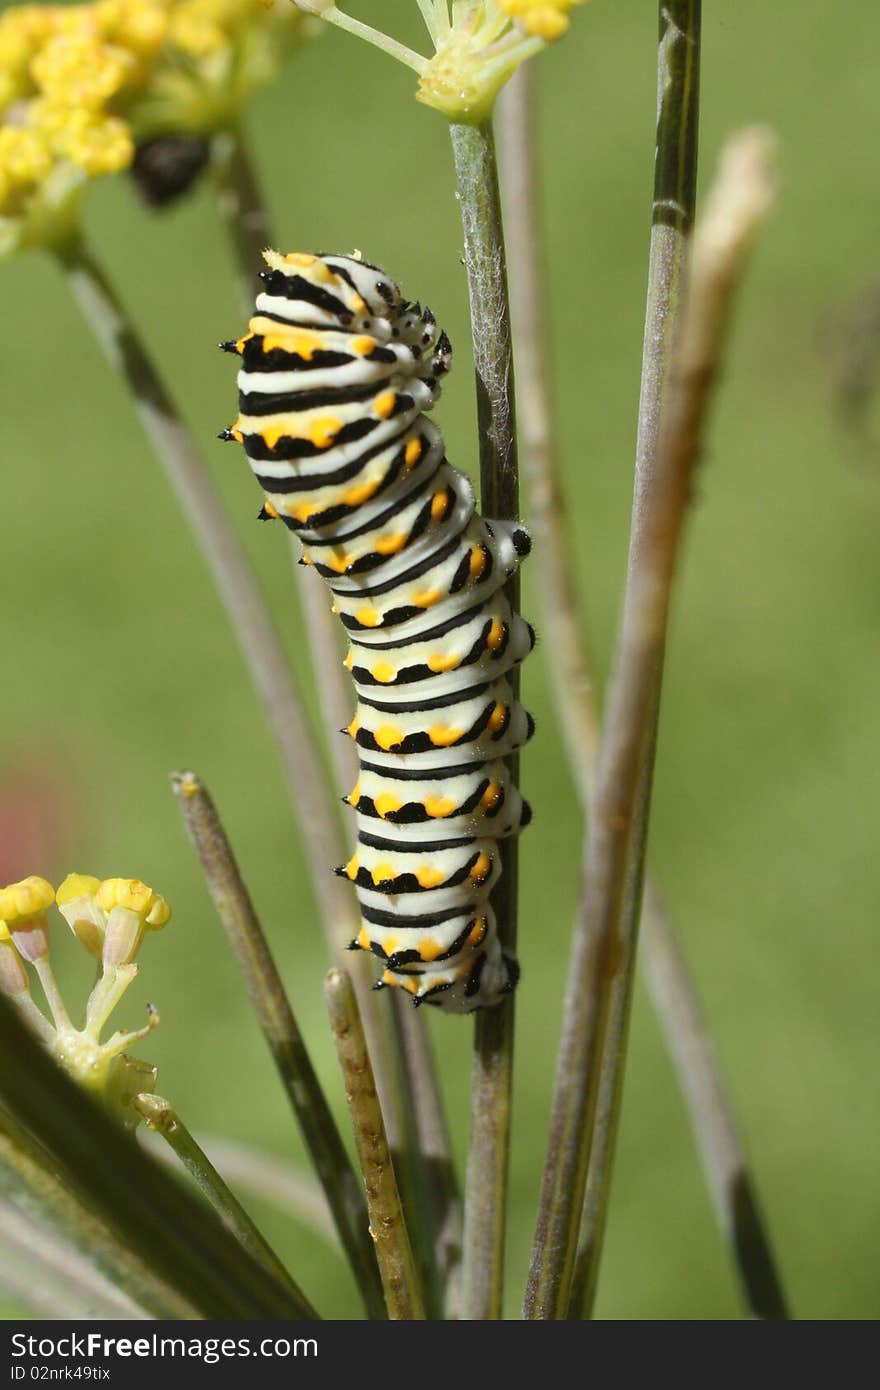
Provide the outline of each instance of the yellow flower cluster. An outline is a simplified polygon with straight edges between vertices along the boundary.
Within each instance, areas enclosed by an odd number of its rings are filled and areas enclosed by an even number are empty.
[[[547,41],[555,40],[567,32],[570,23],[569,12],[575,4],[584,3],[584,0],[498,0],[499,9],[519,23],[525,31]]]
[[[152,1033],[159,1016],[150,1005],[146,1026],[129,1033],[118,1031],[103,1043],[100,1038],[109,1016],[139,972],[135,960],[146,932],[160,930],[172,916],[168,902],[140,880],[120,878],[101,880],[89,875],[69,874],[56,892],[48,881],[35,875],[0,888],[0,992],[10,1000],[22,1019],[68,1073],[101,1098],[130,1127],[139,1121],[131,1102],[138,1094],[153,1091],[156,1069],[127,1056],[127,1048]],[[99,975],[86,1004],[84,1027],[78,1028],[72,1024],[52,970],[47,910],[55,903],[78,941],[99,964]],[[51,1021],[31,997],[28,966],[37,973],[50,1011]]]
[[[62,202],[82,182],[127,168],[133,160],[136,141],[159,133],[208,134],[232,120],[253,89],[271,78],[302,21],[292,6],[257,0],[100,0],[83,5],[21,5],[0,15],[0,220],[26,217],[33,199],[46,190],[48,204]]]

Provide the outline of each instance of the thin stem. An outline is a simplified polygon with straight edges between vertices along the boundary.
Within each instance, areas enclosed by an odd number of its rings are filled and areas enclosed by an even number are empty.
[[[296,0],[297,6],[307,13],[312,14],[364,40],[419,73],[425,69],[427,59],[380,31],[350,16],[333,5],[313,4],[306,0]]]
[[[459,1317],[462,1244],[462,1206],[455,1170],[452,1147],[425,1020],[412,1007],[407,997],[396,998],[392,1017],[397,1036],[397,1057],[405,1075],[404,1089],[414,1100],[406,1115],[412,1132],[407,1148],[418,1155],[418,1179],[406,1203],[421,1268],[430,1318],[436,1319]]]
[[[579,797],[585,806],[591,793],[599,736],[597,689],[567,555],[573,551],[565,526],[566,507],[557,451],[550,389],[544,246],[540,216],[532,64],[523,65],[501,95],[499,128],[511,295],[519,380],[518,405],[530,528],[535,541],[544,648],[554,653],[548,674]],[[642,963],[662,1031],[687,1104],[711,1195],[750,1310],[784,1307],[784,1299],[768,1295],[778,1284],[767,1234],[762,1228],[754,1185],[688,967],[656,887],[647,876],[641,912]],[[681,254],[694,212],[700,13],[685,5],[661,5],[658,88],[656,220],[652,232],[652,275],[645,335],[645,381],[639,431],[639,457],[650,460],[655,456],[660,390],[665,375],[680,295]],[[623,1074],[622,1059],[630,992],[615,983],[609,1023],[610,1046],[605,1050],[571,1305],[572,1316],[592,1310],[607,1205]],[[678,208],[680,226],[668,227],[670,208]],[[631,949],[621,975],[631,980]]]
[[[294,1298],[245,1253],[214,1216],[153,1161],[98,1106],[55,1065],[0,996],[0,1056],[16,1058],[16,1065],[0,1069],[0,1132],[10,1134],[6,1116],[42,1147],[59,1181],[149,1267],[150,1271],[202,1318],[315,1318],[312,1307]]]
[[[21,1213],[28,1223],[47,1223],[58,1235],[57,1264],[68,1271],[72,1281],[86,1288],[91,1280],[96,1289],[105,1283],[137,1308],[136,1316],[150,1316],[162,1319],[192,1319],[200,1316],[193,1304],[150,1270],[133,1246],[128,1246],[77,1197],[61,1179],[44,1150],[21,1128],[7,1111],[0,1106],[0,1198]],[[3,1235],[10,1234],[4,1218]],[[34,1239],[37,1243],[39,1226],[34,1228]],[[45,1251],[40,1240],[38,1251]]]
[[[279,1258],[249,1216],[168,1101],[154,1094],[141,1094],[133,1104],[152,1130],[160,1134],[185,1167],[216,1214],[245,1250],[297,1299],[303,1301],[302,1293]]]
[[[744,256],[770,198],[766,137],[749,131],[729,145],[709,207],[695,237],[689,271],[691,279],[670,371],[655,464],[641,491],[638,550],[628,570],[622,621],[601,745],[588,835],[580,916],[573,947],[556,1080],[550,1139],[524,1311],[529,1318],[567,1317],[601,1070],[600,1065],[614,981],[621,968],[621,931],[628,893],[644,850],[644,834],[638,835],[634,817],[645,780],[649,779],[661,667],[677,560],[712,385],[715,379],[735,285]]]
[[[339,952],[347,929],[356,930],[351,894],[324,867],[344,859],[344,843],[295,683],[274,625],[234,529],[230,525],[210,476],[155,367],[99,265],[80,240],[66,246],[58,257],[86,320],[109,361],[130,388],[141,424],[167,475],[203,553],[230,620],[277,745],[294,812],[301,835],[324,930],[333,953]]]
[[[215,138],[213,166],[220,214],[229,239],[244,313],[250,313],[254,298],[254,284],[264,248],[274,243],[260,181],[241,127],[236,125]],[[323,708],[331,713],[333,733],[330,742],[330,764],[335,774],[339,796],[353,787],[356,759],[354,743],[337,732],[350,723],[351,688],[340,658],[338,625],[331,612],[324,587],[304,567],[299,592],[309,648],[309,669],[314,675]],[[387,1014],[377,996],[371,992],[370,962],[365,958],[346,962],[356,991],[392,1149],[399,1152],[408,1098],[399,1096]],[[344,896],[345,906],[330,937],[331,959],[341,963],[341,949],[357,932],[356,901],[348,886],[334,879],[335,888]],[[311,859],[313,864],[338,864],[349,857],[344,848],[353,831],[347,820],[344,835],[334,801],[333,818],[338,831],[332,858]],[[307,734],[312,761],[319,763],[313,748],[326,747],[326,740]],[[322,768],[324,804],[328,803],[326,770]],[[289,536],[291,553],[296,555],[299,543]]]
[[[71,1027],[67,1011],[62,998],[48,957],[41,957],[34,962],[34,967],[43,990],[44,995],[51,1011],[55,1027],[61,1029]]]
[[[501,207],[491,124],[474,125],[450,125],[457,189],[462,216],[475,366],[482,508],[484,516],[505,521],[519,516],[513,365]],[[513,995],[494,1008],[481,1011],[476,1017],[471,1088],[471,1129],[466,1180],[461,1304],[464,1316],[475,1320],[501,1317],[511,1111],[514,1025]],[[515,952],[517,929],[517,849],[515,839],[505,842],[503,872],[492,898],[502,945],[509,953]],[[518,606],[519,586],[515,578],[507,589],[513,606]],[[514,697],[518,694],[518,672],[510,676]],[[517,773],[517,758],[510,761],[514,780]]]
[[[338,1245],[338,1233],[322,1187],[309,1171],[293,1169],[288,1161],[248,1144],[214,1135],[201,1136],[200,1142],[211,1162],[225,1173],[229,1179],[269,1203],[334,1246]],[[174,1163],[173,1156],[163,1146],[155,1150],[159,1159]]]
[[[56,1035],[56,1031],[33,999],[30,993],[7,996],[22,1019],[27,1025],[44,1043],[51,1044]]]
[[[212,900],[229,939],[251,1001],[329,1203],[343,1245],[370,1317],[384,1317],[382,1292],[368,1228],[367,1211],[359,1185],[331,1111],[322,1090],[263,931],[216,810],[207,791],[193,772],[175,774],[171,784],[201,865]]]
[[[357,1150],[364,1178],[370,1222],[389,1318],[396,1320],[416,1320],[425,1318],[424,1306],[367,1049],[354,993],[348,975],[334,968],[326,976],[325,991],[331,1026],[344,1079]]]

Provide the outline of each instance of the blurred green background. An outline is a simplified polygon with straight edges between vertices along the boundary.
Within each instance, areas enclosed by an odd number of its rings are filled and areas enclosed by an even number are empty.
[[[783,6],[705,6],[701,180],[704,188],[725,135],[747,122],[767,121],[779,135],[780,196],[747,275],[699,484],[669,651],[649,856],[701,990],[737,1105],[795,1314],[811,1318],[866,1318],[878,1315],[877,896],[876,887],[880,457],[855,447],[836,417],[823,344],[831,317],[880,282],[876,5],[853,0],[845,17],[818,0]],[[325,958],[276,757],[218,601],[121,385],[110,376],[52,263],[36,254],[0,267],[4,439],[1,742],[4,821],[50,793],[61,825],[47,862],[8,864],[8,873],[139,875],[168,896],[176,913],[170,929],[146,948],[124,1021],[134,1024],[147,997],[161,1006],[162,1026],[142,1053],[160,1066],[160,1085],[195,1130],[249,1140],[302,1167],[303,1152],[168,791],[169,770],[192,765],[212,788],[268,928],[316,1062],[348,1132],[320,991]],[[608,667],[625,565],[648,245],[655,108],[656,5],[599,0],[575,12],[570,36],[538,60],[557,411],[568,491],[571,552],[599,671]],[[346,35],[329,30],[252,103],[248,123],[281,249],[358,246],[439,313],[458,354],[439,414],[453,462],[474,468],[469,332],[448,138],[442,118],[413,102],[411,74]],[[231,263],[207,187],[166,215],[147,214],[122,176],[93,189],[87,229],[175,391],[261,576],[299,677],[308,680],[283,535],[253,521],[259,498],[241,454],[214,442],[234,407],[233,369],[213,346],[242,328]],[[608,1318],[728,1318],[739,1306],[662,1039],[639,990],[598,1315]],[[553,719],[541,649],[524,671],[525,698],[539,725],[522,774],[536,817],[522,844],[521,954],[507,1312],[517,1313],[533,1229],[579,860],[580,817]],[[341,1263],[314,1238],[266,1205],[254,1211],[326,1316],[350,1316],[357,1305]],[[470,1025],[445,1017],[430,1019],[460,1157],[466,1142]],[[424,49],[414,5],[388,0],[355,10]],[[525,566],[523,610],[534,617],[534,573]],[[80,963],[59,929],[60,950],[82,985]]]

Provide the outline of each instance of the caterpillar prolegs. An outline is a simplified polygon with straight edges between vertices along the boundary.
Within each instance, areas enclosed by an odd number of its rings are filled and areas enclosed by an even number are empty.
[[[383,271],[356,256],[265,253],[264,289],[244,337],[221,345],[240,356],[238,420],[220,436],[241,442],[266,496],[262,515],[281,519],[302,541],[303,557],[327,582],[351,645],[344,663],[353,676],[358,704],[347,733],[357,741],[361,774],[347,801],[357,815],[357,850],[342,872],[357,886],[362,925],[352,947],[372,951],[386,966],[377,986],[399,986],[421,1002],[459,1013],[494,1004],[517,983],[518,965],[500,947],[489,897],[501,871],[501,842],[527,825],[531,812],[513,784],[506,759],[532,736],[533,721],[513,695],[509,675],[534,645],[534,631],[510,606],[503,588],[531,546],[523,526],[479,517],[470,481],[446,461],[442,434],[428,418],[451,360],[451,345],[430,311],[407,301]]]

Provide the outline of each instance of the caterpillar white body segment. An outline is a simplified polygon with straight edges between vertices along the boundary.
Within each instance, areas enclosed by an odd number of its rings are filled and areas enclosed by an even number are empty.
[[[351,948],[372,951],[384,964],[377,987],[403,987],[415,1001],[460,1013],[495,1004],[517,983],[518,966],[501,948],[489,897],[501,873],[503,841],[527,825],[531,812],[514,785],[506,759],[532,736],[534,723],[513,694],[509,676],[534,645],[534,631],[512,608],[504,587],[530,548],[528,533],[517,523],[489,521],[477,514],[471,482],[445,459],[442,434],[424,413],[434,407],[452,350],[430,312],[406,301],[384,272],[356,256],[265,253],[264,287],[245,336],[221,346],[240,355],[238,419],[220,437],[241,442],[265,494],[263,516],[281,519],[302,541],[304,559],[326,582],[350,643],[345,663],[353,678],[358,705],[347,733],[357,742],[361,775],[346,799],[357,818],[358,844],[350,862],[336,870],[352,880],[358,895],[362,924]]]

